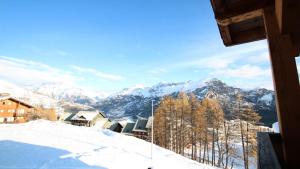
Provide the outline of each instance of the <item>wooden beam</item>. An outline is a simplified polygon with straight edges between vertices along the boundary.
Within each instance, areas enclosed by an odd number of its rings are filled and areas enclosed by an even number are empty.
[[[222,20],[238,16],[247,13],[258,10],[258,9],[262,9],[268,6],[270,6],[274,4],[274,0],[228,0],[211,0],[211,3],[215,14],[215,18],[218,20]]]
[[[275,0],[275,8],[276,16],[280,31],[281,34],[290,34],[293,43],[294,49],[294,57],[299,56],[300,52],[300,18],[299,20],[300,12],[300,1],[298,0]]]
[[[275,0],[275,6],[276,16],[280,31],[282,34],[289,33],[300,33],[300,18],[299,20],[300,12],[300,1],[298,0]]]
[[[300,102],[300,93],[299,80],[295,60],[292,56],[293,46],[291,39],[289,35],[282,35],[279,28],[275,13],[274,7],[264,8],[264,19],[266,32],[268,40],[270,55],[273,77],[274,88],[276,93],[276,105],[278,116],[283,142],[284,159],[285,161],[284,168],[293,169],[299,168],[299,164],[300,140]]]
[[[263,13],[261,9],[260,9],[253,11],[239,15],[228,18],[222,20],[220,19],[216,19],[216,20],[218,24],[219,25],[223,26],[227,26],[233,23],[236,23],[241,22],[245,20],[250,20],[248,19],[256,18],[262,16]]]
[[[231,35],[229,29],[229,27],[227,26],[219,26],[219,30],[221,35],[221,37],[223,40],[224,45],[226,46],[230,46],[232,43]]]
[[[231,35],[232,42],[231,45],[236,45],[251,42],[265,39],[266,37],[265,33],[265,29],[262,27],[256,27],[256,28],[244,31],[238,32],[232,32]]]

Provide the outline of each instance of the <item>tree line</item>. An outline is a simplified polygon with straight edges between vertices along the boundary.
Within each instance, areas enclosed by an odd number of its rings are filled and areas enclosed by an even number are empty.
[[[257,128],[253,127],[259,122],[260,116],[253,109],[251,105],[243,104],[242,96],[237,94],[237,103],[231,111],[238,123],[233,123],[226,119],[226,117],[220,104],[214,97],[208,97],[200,100],[193,94],[188,95],[182,91],[175,97],[171,96],[167,96],[162,99],[155,111],[154,124],[154,140],[156,144],[197,161],[215,166],[226,168],[232,168],[235,162],[234,159],[241,158],[243,161],[245,169],[248,169],[250,164],[249,159],[256,156],[256,134]],[[237,138],[240,140],[242,151],[241,157],[239,157],[238,148],[234,142]]]

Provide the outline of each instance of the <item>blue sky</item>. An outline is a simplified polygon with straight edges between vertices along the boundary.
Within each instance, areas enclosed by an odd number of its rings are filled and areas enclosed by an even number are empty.
[[[46,0],[42,1],[36,0],[1,0],[0,11],[0,73],[0,79],[23,85],[27,85],[45,82],[54,82],[69,83],[85,88],[94,89],[105,92],[114,92],[127,87],[140,86],[150,86],[159,82],[203,81],[213,78],[218,78],[229,84],[245,88],[265,87],[272,88],[271,74],[266,40],[234,47],[225,48],[221,40],[212,11],[209,0],[62,0]]]

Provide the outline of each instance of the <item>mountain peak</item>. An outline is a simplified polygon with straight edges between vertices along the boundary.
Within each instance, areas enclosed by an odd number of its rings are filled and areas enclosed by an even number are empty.
[[[216,78],[214,78],[210,79],[210,80],[205,82],[206,85],[213,86],[226,86],[226,84],[220,80]]]

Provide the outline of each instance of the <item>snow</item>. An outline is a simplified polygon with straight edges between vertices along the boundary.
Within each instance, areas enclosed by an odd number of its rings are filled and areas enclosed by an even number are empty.
[[[81,118],[82,117],[87,120],[90,121],[94,119],[99,113],[98,111],[79,111],[76,115],[72,117],[72,120],[80,120]]]
[[[280,133],[279,127],[279,123],[277,122],[276,122],[272,124],[272,127],[275,133]]]
[[[273,98],[273,97],[272,93],[268,93],[270,94],[267,94],[261,97],[259,100],[264,102],[268,105],[272,102]]]
[[[146,97],[152,97],[156,96],[158,97],[167,95],[171,94],[175,92],[181,92],[179,91],[189,92],[193,91],[196,89],[204,86],[204,83],[199,81],[186,81],[188,82],[174,83],[158,83],[158,84],[151,87],[137,86],[135,86],[131,88],[127,88],[108,97],[110,98],[115,97],[121,95],[134,95]]]
[[[123,135],[107,130],[74,126],[58,122],[51,122],[43,120],[39,120],[23,124],[4,124],[0,125],[0,168],[26,168],[49,169],[65,168],[80,169],[146,169],[151,166],[155,169],[164,169],[168,168],[177,169],[217,169],[207,165],[198,163],[154,145],[153,160],[151,164],[150,151],[150,143],[133,137]]]

